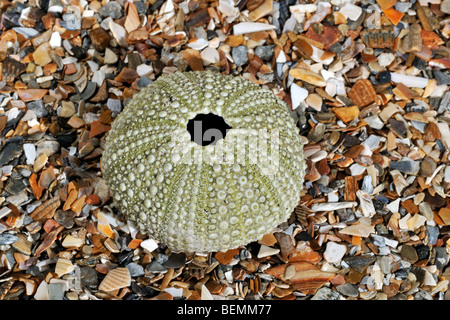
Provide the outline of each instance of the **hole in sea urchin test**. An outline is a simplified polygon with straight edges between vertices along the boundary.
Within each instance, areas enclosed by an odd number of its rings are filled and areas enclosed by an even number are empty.
[[[190,134],[191,140],[201,146],[214,145],[221,139],[225,139],[227,132],[232,128],[225,121],[223,117],[217,115],[212,113],[207,114],[198,114],[193,118],[189,120],[187,126],[187,130]]]

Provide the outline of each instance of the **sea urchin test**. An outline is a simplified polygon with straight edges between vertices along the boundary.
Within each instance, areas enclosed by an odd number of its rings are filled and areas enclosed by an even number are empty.
[[[303,185],[305,164],[299,132],[285,102],[279,99],[270,91],[240,77],[226,76],[219,73],[205,72],[186,72],[160,76],[154,83],[137,93],[113,123],[107,138],[102,161],[102,170],[116,205],[125,216],[134,223],[141,232],[165,244],[174,251],[197,252],[225,251],[258,240],[288,218],[298,203]]]

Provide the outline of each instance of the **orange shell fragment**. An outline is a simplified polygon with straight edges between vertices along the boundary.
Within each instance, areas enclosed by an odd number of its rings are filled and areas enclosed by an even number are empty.
[[[39,186],[37,179],[37,175],[38,174],[34,173],[30,176],[29,181],[29,183],[34,196],[38,201],[42,195],[42,194],[45,189]]]
[[[344,122],[346,123],[350,122],[359,116],[360,111],[358,107],[357,106],[353,106],[351,107],[336,107],[332,108],[333,112],[335,112],[336,116]]]
[[[25,102],[36,100],[41,100],[44,96],[44,95],[48,93],[49,89],[17,89],[17,92],[21,100]]]
[[[422,44],[428,48],[434,50],[435,50],[441,45],[445,43],[434,31],[421,30]]]
[[[376,0],[376,1],[381,9],[384,10],[391,8],[396,4],[397,0]]]
[[[404,15],[405,14],[401,12],[396,10],[393,8],[390,8],[383,10],[384,13],[389,20],[395,25],[396,25],[400,22]]]
[[[99,212],[98,212],[97,216],[98,222],[97,229],[104,235],[110,238],[114,238],[115,236],[114,232],[109,224],[109,223],[106,217],[103,213]]]

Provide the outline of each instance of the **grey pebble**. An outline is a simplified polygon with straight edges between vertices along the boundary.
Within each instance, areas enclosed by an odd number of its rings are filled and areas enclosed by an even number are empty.
[[[390,162],[389,168],[392,170],[397,170],[403,173],[405,173],[415,175],[419,172],[420,168],[420,164],[418,161],[408,160],[403,160],[399,161],[394,161]]]
[[[412,125],[418,130],[422,133],[426,132],[425,131],[425,129],[427,125],[428,124],[417,121],[411,120]]]
[[[401,279],[405,279],[407,278],[409,273],[407,269],[400,269],[395,272],[395,277]]]
[[[20,239],[15,235],[8,233],[3,233],[1,234],[0,235],[0,245],[7,245],[12,244],[18,240]]]
[[[339,285],[336,287],[337,291],[341,293],[342,295],[352,297],[357,297],[359,296],[359,292],[356,285],[350,283],[346,283],[342,285]]]
[[[29,214],[35,210],[38,206],[42,204],[42,201],[36,201],[32,203],[31,203],[26,206],[26,212]]]
[[[123,15],[123,11],[122,7],[118,2],[114,1],[110,1],[104,6],[99,10],[99,14],[105,17],[110,17],[114,19],[118,19],[122,17]]]
[[[22,177],[16,177],[16,178],[11,176],[7,181],[5,188],[5,190],[8,194],[13,195],[18,193],[24,190],[27,186],[23,181]]]
[[[446,249],[445,247],[436,247],[435,250],[436,251],[435,264],[438,270],[443,270],[443,269],[447,264],[449,260],[449,258],[447,254]]]
[[[14,31],[23,35],[28,39],[31,38],[36,37],[38,34],[39,36],[39,31],[33,28],[25,27],[14,27],[13,29]]]
[[[271,82],[275,81],[275,77],[273,72],[269,72],[271,73],[262,74],[258,73],[259,75],[259,79],[269,82]],[[298,107],[297,109],[299,109]]]
[[[137,85],[141,88],[147,87],[149,85],[153,83],[153,81],[149,78],[145,76],[142,76],[138,81]]]
[[[63,7],[61,0],[49,0],[48,3],[48,11],[52,11],[49,9],[53,7],[60,8],[62,9]]]
[[[119,99],[115,99],[109,98],[107,101],[107,106],[112,112],[116,112],[117,113],[121,112],[122,108],[122,104],[120,100]]]
[[[373,189],[372,180],[372,176],[368,175],[364,176],[362,184],[361,189],[362,190],[370,194],[372,193],[374,188]]]
[[[145,269],[147,272],[154,273],[166,272],[167,270],[167,268],[165,267],[160,263],[157,261],[155,260],[148,264]]]
[[[337,54],[341,54],[343,50],[342,45],[341,43],[337,42],[335,43],[334,44],[330,46],[328,50]]]
[[[317,291],[311,299],[312,300],[342,300],[344,299],[340,293],[329,288],[325,287],[318,289]]]
[[[446,91],[444,95],[440,102],[439,107],[437,111],[438,113],[442,113],[447,110],[449,110],[450,106],[450,91]]]
[[[433,300],[433,298],[429,292],[423,290],[419,290],[418,292],[414,294],[415,301],[416,300]]]
[[[376,230],[378,234],[383,235],[387,235],[389,232],[388,228],[384,225],[382,224],[377,224],[375,227]]]
[[[352,257],[344,258],[344,260],[347,264],[358,272],[363,273],[369,265],[373,264],[375,262],[376,258],[375,256],[356,256]]]
[[[380,256],[382,257],[378,257],[378,263],[383,274],[389,274],[391,271],[391,264],[390,259],[386,256]]]
[[[49,300],[62,300],[64,299],[65,289],[65,284],[61,283],[50,283],[48,286],[48,294]]]
[[[446,85],[450,84],[450,76],[448,73],[438,70],[434,70],[433,73],[438,85]]]
[[[0,166],[6,165],[7,164],[14,159],[18,157],[22,154],[22,148],[21,144],[15,142],[11,142],[4,146],[0,152]]]
[[[411,263],[414,263],[418,261],[418,255],[416,250],[413,246],[409,245],[403,244],[401,248],[400,254],[402,258],[403,259]]]
[[[203,27],[195,27],[193,28],[194,36],[198,39],[207,39],[207,33]]]
[[[427,225],[426,228],[428,235],[428,240],[430,245],[434,245],[436,242],[438,238],[439,234],[439,228],[435,226],[433,226]]]
[[[126,267],[129,269],[131,277],[138,277],[143,276],[145,275],[145,271],[143,266],[133,262],[131,263],[129,263]]]
[[[80,268],[81,278],[81,282],[82,286],[91,287],[96,287],[98,283],[98,278],[97,271],[94,269],[88,266],[83,266]]]
[[[273,57],[274,53],[274,45],[271,45],[267,46],[260,46],[256,47],[255,51],[255,55],[256,55],[262,59],[264,61],[271,61]]]
[[[68,229],[72,228],[75,222],[74,220],[76,213],[72,211],[69,211],[57,210],[54,215],[54,218],[56,222],[57,222],[65,228]]]
[[[44,105],[43,101],[41,100],[36,100],[28,103],[27,106],[28,110],[32,110],[35,114],[37,118],[39,118],[46,117],[48,114],[48,112]]]
[[[20,79],[25,83],[28,85],[31,81],[34,81],[35,83],[35,79],[36,77],[34,73],[24,73],[20,75]]]
[[[430,248],[428,246],[421,244],[416,247],[416,249],[418,256],[419,260],[425,259],[428,258],[430,252]]]
[[[69,30],[77,30],[81,29],[81,19],[78,19],[76,15],[73,13],[68,13],[63,15],[63,19],[65,23],[66,24],[62,23],[61,26]]]
[[[179,268],[185,265],[186,261],[186,254],[184,253],[174,253],[176,254],[172,254],[169,258],[164,264],[165,267],[170,268]]]
[[[169,257],[167,255],[160,253],[159,252],[155,259],[157,261],[161,264],[163,264],[167,261]]]
[[[419,267],[413,266],[410,267],[410,272],[414,274],[418,282],[421,284],[424,282],[425,276],[426,275],[425,270]]]
[[[35,221],[27,214],[24,214],[23,216],[23,220],[22,224],[25,226],[29,225],[31,223]]]
[[[134,3],[136,6],[137,10],[139,14],[145,14],[147,10],[147,7],[145,2],[143,1],[135,1]]]
[[[311,133],[307,136],[308,139],[313,142],[317,142],[321,140],[322,140],[323,137],[326,129],[326,126],[322,123],[318,123]]]
[[[42,154],[46,154],[49,157],[59,151],[60,146],[58,141],[54,140],[42,140],[36,143],[36,152],[38,156]]]
[[[340,219],[341,222],[349,223],[355,219],[355,216],[351,209],[339,209],[335,211],[338,215]]]
[[[397,2],[395,5],[395,9],[403,13],[406,13],[408,9],[412,6],[412,3],[406,2]]]
[[[364,118],[364,121],[372,128],[377,130],[381,130],[384,126],[384,124],[378,116],[377,114]]]
[[[248,250],[244,249],[240,251],[239,255],[239,259],[241,260],[245,260],[251,258],[251,254]]]
[[[367,275],[366,275],[361,279],[360,284],[373,286],[375,282],[375,279],[374,278]]]
[[[390,300],[406,300],[408,296],[406,294],[402,293],[399,293],[394,296],[395,297],[390,298]]]
[[[352,19],[348,19],[348,25],[351,30],[355,30],[361,25],[364,20],[366,16],[366,14],[364,10],[361,15],[360,15],[356,21],[350,20]]]
[[[243,65],[249,62],[248,57],[247,50],[247,46],[243,45],[242,45],[232,48],[232,57],[235,63],[238,67]]]

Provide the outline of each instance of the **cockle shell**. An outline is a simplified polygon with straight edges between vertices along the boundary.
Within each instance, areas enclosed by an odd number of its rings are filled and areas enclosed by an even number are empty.
[[[111,291],[127,287],[131,285],[131,276],[128,267],[120,267],[110,270],[100,284],[98,288],[101,291]]]

